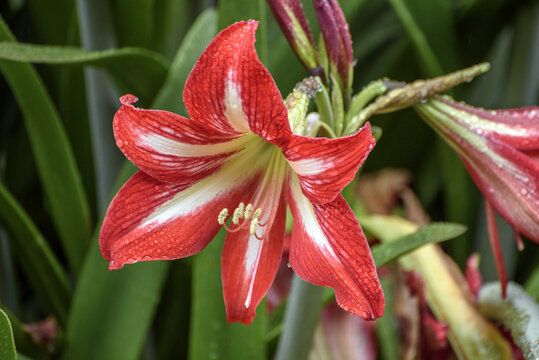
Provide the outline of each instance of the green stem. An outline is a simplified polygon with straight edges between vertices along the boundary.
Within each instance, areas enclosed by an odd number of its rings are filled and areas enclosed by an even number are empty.
[[[334,129],[334,120],[332,106],[329,94],[325,86],[320,83],[320,86],[322,90],[318,92],[315,96],[315,101],[320,116],[320,120],[325,123],[329,125],[330,128]]]
[[[382,95],[387,91],[387,87],[383,80],[380,79],[372,82],[369,84],[356,95],[352,99],[350,110],[348,114],[348,118],[352,118],[358,114],[369,102],[378,96]]]
[[[284,331],[280,338],[275,357],[278,360],[299,360],[308,359],[312,343],[312,339],[316,325],[318,321],[321,307],[323,288],[313,285],[302,280],[298,276],[294,275],[292,286],[285,315],[284,326]]]
[[[437,59],[425,36],[415,21],[413,17],[403,0],[388,0],[411,38],[413,43],[417,50],[421,61],[422,61],[428,76],[436,76],[443,73],[443,69],[440,63]]]

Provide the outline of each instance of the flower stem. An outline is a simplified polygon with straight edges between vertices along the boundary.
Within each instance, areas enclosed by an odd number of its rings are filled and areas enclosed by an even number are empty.
[[[306,282],[294,275],[289,301],[285,315],[284,326],[284,330],[279,340],[275,358],[278,360],[302,360],[308,358],[312,343],[312,339],[319,316],[320,312],[323,288]]]
[[[327,90],[325,86],[321,85],[322,90],[318,92],[315,96],[315,101],[320,117],[321,121],[329,125],[330,129],[334,129],[334,119],[332,106],[330,98]]]

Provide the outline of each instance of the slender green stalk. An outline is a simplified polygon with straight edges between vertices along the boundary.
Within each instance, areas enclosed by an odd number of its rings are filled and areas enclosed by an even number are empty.
[[[280,338],[276,353],[276,360],[300,360],[307,359],[309,355],[312,343],[313,334],[319,317],[321,307],[323,288],[304,281],[294,274],[292,286],[285,315],[284,326],[284,331]]]
[[[387,86],[382,79],[371,82],[356,95],[352,98],[352,102],[348,113],[348,117],[351,118],[359,114],[360,111],[372,100],[378,96],[384,94],[387,90]]]
[[[330,128],[334,129],[334,119],[333,115],[332,106],[329,94],[326,88],[320,82],[322,90],[315,95],[315,102],[317,106],[321,121],[327,124]]]
[[[422,61],[429,76],[435,76],[443,73],[443,69],[440,63],[437,59],[425,36],[415,21],[413,17],[403,0],[389,0],[390,3],[412,40],[414,45],[415,46]]]

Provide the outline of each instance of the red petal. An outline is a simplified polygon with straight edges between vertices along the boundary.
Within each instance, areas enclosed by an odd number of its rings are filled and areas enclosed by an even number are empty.
[[[303,192],[312,203],[320,204],[332,201],[354,177],[358,169],[376,143],[370,129],[370,123],[367,124],[355,134],[351,136],[334,139],[318,138],[312,138],[295,135],[283,139],[279,144],[290,165],[298,175]]]
[[[486,198],[485,203],[487,226],[490,243],[492,249],[496,264],[498,274],[501,286],[502,298],[506,297],[507,280],[507,276],[503,258],[503,254],[501,249],[496,221],[496,217],[491,205]]]
[[[479,270],[479,253],[474,253],[468,257],[466,264],[466,280],[469,287],[476,300],[480,289],[482,285],[482,276]]]
[[[371,320],[382,316],[384,309],[384,299],[368,243],[354,215],[343,197],[339,194],[332,202],[321,205],[313,204],[304,196],[300,189],[297,179],[293,178],[290,183],[289,200],[294,222],[290,252],[290,262],[293,269],[302,279],[317,285],[334,287],[337,302],[342,308],[352,313]]]
[[[202,250],[215,235],[220,227],[217,221],[219,212],[226,207],[236,207],[244,195],[254,191],[258,176],[251,172],[242,178],[229,176],[231,171],[238,171],[230,167],[227,171],[223,171],[194,185],[171,185],[163,183],[140,171],[135,174],[120,190],[110,205],[104,220],[100,235],[100,247],[103,257],[110,262],[109,269],[121,268],[125,264],[149,260],[175,259],[189,256]]]
[[[258,25],[256,21],[247,21],[234,24],[220,32],[200,57],[188,78],[183,96],[189,115],[198,122],[204,123],[232,134],[244,133],[250,131],[269,140],[287,135],[291,132],[288,122],[287,112],[280,93],[273,79],[267,70],[258,59],[254,46],[256,29]]]
[[[501,141],[518,149],[525,150],[539,149],[539,107],[530,107],[509,109],[493,110],[488,110],[474,107],[461,103],[455,102],[443,97],[437,99],[455,108],[477,116],[476,121],[472,121],[464,122],[465,117],[454,117],[459,121],[480,135],[490,137]]]
[[[539,164],[512,147],[493,139],[488,142],[489,151],[481,152],[465,143],[461,144],[468,152],[459,154],[468,171],[482,193],[498,213],[519,233],[523,234],[535,242],[539,242],[539,184],[537,180],[539,175]]]
[[[205,125],[166,111],[138,109],[131,105],[135,98],[131,95],[127,95],[121,98],[123,104],[114,117],[114,132],[118,146],[125,155],[129,159],[142,170],[152,176],[162,181],[177,184],[186,184],[197,181],[211,174],[220,168],[230,157],[243,149],[251,136],[233,137]]]
[[[227,313],[228,322],[240,322],[248,324],[254,319],[257,306],[270,287],[276,275],[282,257],[284,236],[286,221],[286,203],[283,195],[277,204],[278,208],[273,223],[262,241],[250,233],[248,228],[237,232],[228,233],[223,249],[222,260],[222,270],[223,292]]]

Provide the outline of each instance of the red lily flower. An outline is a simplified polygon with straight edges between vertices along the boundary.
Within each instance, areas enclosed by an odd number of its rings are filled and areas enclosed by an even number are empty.
[[[288,121],[287,110],[274,80],[258,59],[254,48],[256,21],[235,23],[218,34],[198,60],[186,83],[183,99],[191,120],[165,111],[137,109],[131,104],[137,100],[132,94],[121,97],[122,105],[114,117],[114,131],[118,147],[140,170],[123,186],[110,205],[101,230],[100,249],[111,270],[139,261],[183,258],[203,250],[223,225],[229,230],[222,253],[222,282],[228,321],[251,323],[256,307],[272,283],[282,255],[287,202],[291,208],[294,224],[290,248],[290,264],[298,275],[314,284],[334,287],[340,307],[371,320],[383,314],[384,300],[368,245],[361,229],[350,208],[339,193],[348,184],[375,143],[368,124],[355,135],[337,139],[310,138],[295,134]],[[226,225],[228,209],[234,209],[230,225]]]
[[[503,291],[507,282],[492,207],[513,227],[517,241],[521,245],[519,233],[539,243],[539,107],[533,107],[490,111],[456,102],[446,97],[438,97],[423,104],[416,105],[417,112],[454,148],[486,200],[487,215],[489,234],[495,255]]]

